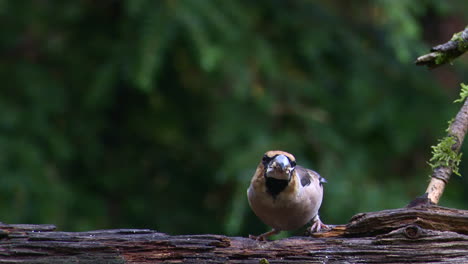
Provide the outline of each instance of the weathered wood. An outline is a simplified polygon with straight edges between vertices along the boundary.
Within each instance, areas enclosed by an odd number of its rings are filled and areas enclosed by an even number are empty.
[[[359,214],[352,218],[347,226],[338,226],[328,232],[317,234],[313,237],[295,237],[274,241],[261,242],[239,237],[228,237],[220,235],[190,235],[172,236],[151,230],[132,229],[104,230],[85,232],[62,232],[54,231],[54,227],[49,225],[16,225],[0,224],[0,263],[267,263],[263,259],[271,263],[404,263],[412,262],[429,263],[468,263],[468,211],[464,211],[434,206],[425,206]]]
[[[468,211],[454,209],[435,206],[422,206],[424,207],[403,208],[399,209],[387,210],[369,213],[362,213],[357,215],[352,218],[345,231],[345,235],[350,236],[376,235],[388,233],[395,229],[399,229],[403,227],[414,226],[418,226],[424,229],[455,232],[461,234],[468,235]]]

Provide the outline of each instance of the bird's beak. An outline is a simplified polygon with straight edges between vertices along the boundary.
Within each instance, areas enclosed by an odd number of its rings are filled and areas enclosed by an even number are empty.
[[[288,180],[290,179],[290,174],[294,168],[292,168],[291,164],[288,158],[284,155],[279,155],[269,162],[267,169],[266,174],[267,177],[272,177],[272,178]]]
[[[283,170],[284,170],[288,167],[290,167],[290,163],[287,157],[283,155],[277,155],[273,160],[272,165],[275,166],[275,164],[278,168],[278,166]]]

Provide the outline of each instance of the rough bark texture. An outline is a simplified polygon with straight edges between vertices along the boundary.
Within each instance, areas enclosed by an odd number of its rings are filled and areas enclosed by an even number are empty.
[[[417,58],[418,59],[414,62],[418,65],[425,65],[430,68],[434,68],[450,62],[457,57],[468,51],[468,27],[466,27],[465,30],[454,35],[454,37],[449,41],[443,44],[436,46],[431,49],[431,53],[423,55]]]
[[[317,234],[313,237],[295,237],[274,241],[261,242],[239,237],[229,237],[218,235],[192,235],[172,236],[150,230],[121,229],[117,230],[102,230],[86,232],[56,232],[51,225],[14,225],[0,224],[0,263],[306,263],[406,263],[410,262],[431,263],[468,263],[468,211],[464,211],[433,206],[419,206],[415,207],[360,214],[353,217],[347,226],[338,226],[327,232]]]

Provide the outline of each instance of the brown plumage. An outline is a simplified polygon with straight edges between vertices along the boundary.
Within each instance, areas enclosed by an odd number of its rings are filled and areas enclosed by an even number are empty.
[[[312,170],[296,165],[295,157],[291,154],[283,151],[267,151],[257,168],[247,192],[249,203],[253,211],[264,223],[274,229],[257,237],[251,236],[253,238],[260,240],[284,230],[293,230],[301,227],[309,222],[313,223],[310,229],[311,232],[316,232],[323,228],[329,228],[319,220],[318,211],[322,202],[323,192],[323,188],[322,183],[327,181],[318,174]]]

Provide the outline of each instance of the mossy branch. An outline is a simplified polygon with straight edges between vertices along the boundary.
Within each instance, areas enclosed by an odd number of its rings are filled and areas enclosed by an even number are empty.
[[[429,162],[429,164],[433,170],[434,169],[445,166],[446,167],[450,167],[455,174],[461,176],[459,172],[459,164],[461,161],[462,153],[456,153],[452,148],[452,146],[456,145],[456,141],[454,137],[448,136],[439,141],[440,142],[436,146],[432,146],[432,156]]]
[[[464,102],[462,107],[454,119],[449,122],[449,126],[446,130],[448,134],[445,138],[441,139],[437,145],[432,147],[432,156],[429,163],[433,171],[429,185],[426,191],[427,197],[431,203],[437,204],[452,173],[454,173],[460,176],[459,169],[459,165],[461,161],[462,153],[459,152],[468,129],[468,85],[461,84],[460,98],[454,101],[457,102]]]
[[[462,83],[461,86],[460,98],[455,100],[454,103],[462,102],[465,101],[468,96],[468,85],[466,85]]]
[[[431,49],[431,53],[426,54],[419,57],[415,60],[416,65],[425,65],[432,69],[444,64],[453,62],[453,60],[467,51],[468,51],[468,25],[464,30],[453,35],[451,40],[443,44],[436,46]]]
[[[448,127],[445,131],[449,134],[438,142],[437,146],[432,146],[432,156],[429,162],[428,162],[433,170],[439,167],[450,167],[452,170],[452,172],[459,176],[462,176],[459,172],[459,165],[461,161],[462,153],[457,153],[454,148],[454,146],[457,146],[457,137],[450,134],[451,129],[450,129],[455,119],[451,119],[448,123]],[[456,99],[454,103],[464,102],[468,96],[468,85],[461,84],[460,98]]]

